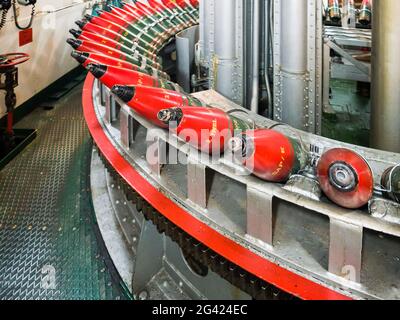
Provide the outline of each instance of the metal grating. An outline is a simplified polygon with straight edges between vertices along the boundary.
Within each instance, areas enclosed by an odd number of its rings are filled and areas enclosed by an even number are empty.
[[[99,236],[91,203],[89,171],[92,143],[83,118],[81,103],[81,85],[58,101],[53,110],[37,109],[19,123],[18,127],[38,128],[38,138],[0,173],[0,299],[90,299],[124,299],[129,297],[124,285],[115,272]]]

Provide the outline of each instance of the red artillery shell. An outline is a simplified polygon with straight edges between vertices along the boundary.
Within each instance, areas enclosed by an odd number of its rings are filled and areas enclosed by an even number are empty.
[[[188,5],[187,4],[184,0],[176,0],[178,1],[170,0],[162,0],[162,3],[167,7],[171,9],[175,8],[177,5],[183,9],[184,8]]]
[[[146,3],[140,2],[137,2],[133,3],[124,3],[124,7],[122,8],[129,8],[134,11],[140,10],[141,12],[145,12],[152,15],[157,14],[158,12],[157,8],[144,4]]]
[[[182,0],[175,1],[173,0],[161,0],[162,3],[165,7],[173,12],[178,13],[187,21],[191,23],[195,23],[196,22],[194,18],[190,15],[189,10],[189,4]]]
[[[328,13],[331,20],[335,22],[339,21],[341,17],[339,2],[338,0],[329,0],[328,3]]]
[[[138,20],[136,19],[131,17],[133,16],[126,15],[123,17],[120,16],[111,12],[104,11],[100,11],[99,16],[100,17],[104,19],[114,23],[125,28],[126,28],[132,23],[134,23]]]
[[[86,31],[81,31],[79,36],[75,30],[69,30],[74,32],[73,34],[77,36],[77,39],[81,40],[85,40],[98,43],[108,47],[122,52],[130,56],[134,56],[136,55],[141,56],[146,59],[148,64],[157,69],[161,69],[161,65],[157,61],[153,60],[149,57],[144,56],[138,51],[128,47],[114,40],[108,38],[99,34]]]
[[[114,58],[104,55],[96,53],[83,52],[73,51],[71,55],[80,63],[85,67],[92,63],[105,64],[105,65],[114,66],[122,68],[135,70],[139,70],[139,67],[128,62],[118,59]]]
[[[92,23],[117,33],[120,34],[122,29],[123,29],[122,27],[112,22],[107,20],[100,17],[91,16],[90,19],[90,23]]]
[[[142,28],[146,28],[147,27],[152,26],[152,29],[156,30],[161,33],[162,33],[165,38],[174,34],[172,33],[161,24],[154,20],[144,13],[138,13],[139,9],[134,12],[129,11],[131,10],[124,10],[120,8],[114,7],[113,7],[111,12],[121,17],[125,20],[125,19],[131,23],[135,23],[138,27]]]
[[[160,88],[164,88],[176,91],[183,92],[183,90],[177,85],[169,81],[165,81],[144,73],[133,70],[126,69],[118,67],[99,64],[90,64],[88,67],[89,71],[105,85],[110,89],[117,85],[147,86]]]
[[[111,88],[117,84],[134,85],[157,86],[157,79],[143,73],[140,73],[136,71],[109,66],[104,66],[105,68],[103,75],[99,78],[103,84],[110,88]]]
[[[184,21],[179,17],[175,16],[173,11],[172,11],[170,7],[166,6],[163,2],[161,2],[154,0],[148,0],[149,5],[157,9],[158,12],[160,12],[170,18],[171,21],[175,20],[175,19],[179,21],[181,23],[187,23]]]
[[[195,8],[195,5],[194,7],[191,1],[188,2],[184,0],[177,0],[176,3],[179,6],[184,9],[186,9],[191,8],[189,9]],[[173,0],[166,0],[168,1],[172,1],[173,3]]]
[[[75,23],[84,31],[86,31],[94,33],[99,34],[115,41],[120,42],[121,38],[127,42],[132,44],[133,46],[133,42],[127,39],[126,40],[119,34],[114,31],[105,28],[93,23],[87,22],[82,21],[84,20],[80,20]]]
[[[176,33],[180,30],[178,27],[174,22],[170,20],[165,20],[169,17],[166,17],[161,11],[157,11],[156,9],[149,6],[144,3],[140,2],[136,2],[135,4],[127,3],[125,3],[123,8],[125,9],[126,8],[132,12],[139,12],[144,15],[145,14],[146,14],[148,18],[152,19],[153,17],[157,17],[156,21],[160,20],[161,21],[157,22],[162,24],[166,27],[171,29],[171,31],[174,35]]]
[[[184,14],[188,14],[189,13],[185,11],[185,8],[189,6],[188,5],[184,0],[173,1],[175,0],[161,0],[165,7],[172,10],[176,10]]]
[[[112,7],[111,9],[111,13],[112,13],[119,16],[121,18],[132,23],[137,22],[139,19],[139,17],[145,17],[140,15],[135,15],[131,12],[128,10],[124,10],[120,8],[116,7]]]
[[[369,165],[359,154],[347,149],[338,148],[330,150],[323,155],[319,161],[317,169],[318,178],[322,189],[328,198],[335,203],[345,208],[352,209],[357,209],[366,205],[371,198],[373,194],[374,183],[373,174]]]
[[[137,39],[137,35],[127,30],[126,29],[126,28],[115,23],[107,20],[100,17],[91,16],[90,18],[90,22],[94,24],[96,24],[106,29],[108,29],[121,35],[129,39],[129,40],[138,40],[140,45],[145,49],[152,51],[152,52],[157,51],[157,48],[144,40],[138,39]]]
[[[114,40],[104,36],[98,33],[95,33],[87,31],[82,31],[80,35],[76,38],[80,40],[85,40],[98,43],[109,47],[114,49],[119,50],[125,46],[123,45],[118,42]],[[127,47],[124,47],[129,50],[132,55],[133,51]]]
[[[114,49],[96,42],[85,40],[80,40],[68,39],[67,41],[75,50],[87,52],[93,52],[106,55],[112,57],[129,62],[137,65],[142,66],[145,62],[147,66],[147,58],[138,56],[137,58],[126,54],[121,51]],[[157,67],[161,68],[161,66],[153,65],[149,65],[149,67]]]
[[[126,61],[115,58],[105,55],[97,53],[90,52],[83,52],[73,51],[71,54],[75,59],[85,67],[92,63],[101,64],[118,67],[126,69],[133,70],[141,72],[148,74],[152,76],[161,77],[165,79],[169,79],[168,75],[161,71],[156,70],[149,67],[143,68],[134,64],[130,63]]]
[[[181,122],[176,130],[178,136],[190,143],[203,152],[208,153],[222,152],[224,150],[227,143],[233,136],[233,131],[232,124],[228,115],[222,110],[214,108],[201,108],[198,107],[193,109],[189,108],[182,109],[183,117]]]
[[[141,86],[122,86],[118,85],[113,87],[112,92],[124,102],[138,113],[148,120],[160,127],[165,128],[169,128],[166,124],[158,119],[158,115],[161,110],[178,107],[197,106],[203,106],[202,102],[190,96],[183,94],[174,91],[151,87]]]
[[[120,42],[122,37],[122,41],[125,40],[122,36],[114,31],[111,30],[90,22],[77,21],[76,24],[84,31],[86,31],[102,35],[115,41]],[[133,42],[127,39],[126,38],[126,42],[131,43],[133,46]]]
[[[173,30],[164,24],[157,21],[152,17],[145,14],[143,15],[138,14],[137,11],[131,13],[129,10],[123,10],[119,8],[115,8],[114,13],[118,15],[122,12],[126,13],[122,15],[131,17],[126,19],[130,21],[130,24],[134,24],[141,30],[151,30],[153,35],[154,34],[158,36],[156,37],[162,39],[159,41],[164,42],[174,35]]]
[[[132,19],[132,22],[137,21],[142,18],[146,18],[146,13],[143,12],[138,10],[133,11],[129,10],[129,7],[127,7],[127,9],[116,7],[112,7],[111,12],[120,16],[121,18],[126,19]]]
[[[142,40],[150,43],[155,38],[161,36],[160,31],[155,28],[150,29],[145,33],[142,32],[142,28],[136,23],[138,23],[137,19],[133,18],[128,19],[124,19],[117,15],[111,12],[104,11],[100,11],[100,18],[111,22],[123,28],[121,30],[125,30],[135,35],[138,35],[139,38],[147,38],[147,40]]]
[[[175,108],[160,111],[158,118],[170,126],[170,129],[176,133],[178,137],[205,153],[219,154],[227,148],[230,140],[238,131],[243,132],[251,127],[240,119],[229,115],[225,112],[217,108],[209,107],[191,107],[189,108]]]
[[[371,23],[372,19],[372,5],[371,0],[363,0],[360,11],[359,16],[359,22],[364,25],[367,25]]]
[[[123,9],[128,11],[132,13],[133,14],[139,14],[145,17],[152,19],[158,15],[158,17],[162,16],[153,9],[149,7],[147,7],[142,3],[138,2],[134,4],[129,3],[125,3],[123,7]],[[156,18],[155,22],[157,20]]]
[[[94,52],[116,58],[122,60],[129,61],[127,62],[135,63],[134,59],[129,57],[125,54],[117,49],[111,48],[107,46],[97,42],[86,40],[77,40],[74,42],[70,41],[72,40],[67,40],[73,47],[76,51]]]
[[[159,12],[163,12],[165,9],[165,8],[162,4],[155,0],[148,0],[148,2],[151,8],[153,8],[153,10],[155,10]]]
[[[400,165],[396,165],[398,166],[391,167],[385,170],[381,178],[381,186],[386,190],[383,192],[385,196],[392,200],[400,203]]]
[[[191,26],[190,25],[188,21],[182,17],[180,17],[177,15],[175,15],[173,11],[168,7],[164,5],[164,3],[156,1],[157,0],[148,0],[148,2],[152,7],[157,8],[158,11],[167,13],[168,16],[170,16],[171,21],[177,20],[177,24],[181,24],[187,27]]]
[[[98,34],[115,41],[132,49],[132,50],[136,50],[136,49],[146,56],[153,60],[157,60],[157,55],[154,54],[147,51],[138,44],[119,34],[114,31],[110,30],[98,25],[88,22],[86,23],[82,21],[77,21],[76,24],[84,31],[90,32],[96,34]]]
[[[258,129],[253,131],[248,131],[243,135],[244,139],[243,142],[245,147],[244,152],[245,159],[243,163],[254,175],[264,180],[272,182],[282,182],[288,179],[298,165],[296,156],[296,152],[291,140],[284,135],[274,130],[262,129]]]

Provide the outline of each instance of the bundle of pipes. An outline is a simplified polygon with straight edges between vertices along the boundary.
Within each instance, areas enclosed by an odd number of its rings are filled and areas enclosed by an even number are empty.
[[[137,1],[133,4],[125,4],[120,8],[112,7],[110,12],[100,11],[98,17],[86,16],[86,20],[76,23],[81,27],[81,31],[71,30],[76,39],[67,40],[77,51],[72,51],[72,56],[84,66],[117,97],[140,115],[160,128],[169,129],[179,138],[202,152],[214,155],[229,152],[239,156],[234,158],[252,174],[266,181],[280,183],[287,181],[291,175],[296,174],[310,164],[309,154],[301,143],[273,129],[257,128],[246,120],[209,105],[188,94],[178,85],[170,81],[168,75],[162,71],[162,64],[157,54],[162,47],[178,32],[196,23],[198,3],[194,0],[190,2],[165,0],[161,2],[150,0],[146,3]],[[341,206],[353,209],[365,206],[373,196],[374,186],[373,174],[367,162],[357,154],[349,150],[335,149],[325,153],[318,162],[317,175],[321,188],[329,199]],[[389,168],[382,180],[382,186],[386,187],[387,196],[398,201],[400,190],[400,167]]]

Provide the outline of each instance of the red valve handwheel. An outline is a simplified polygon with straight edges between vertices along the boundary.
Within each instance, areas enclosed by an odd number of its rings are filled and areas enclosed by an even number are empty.
[[[28,54],[24,53],[10,53],[6,54],[0,55],[0,69],[3,68],[7,68],[21,64],[29,60],[30,58],[30,56]]]

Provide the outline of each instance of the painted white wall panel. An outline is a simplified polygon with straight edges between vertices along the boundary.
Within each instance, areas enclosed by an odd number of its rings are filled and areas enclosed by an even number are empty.
[[[30,54],[31,60],[23,65],[19,66],[19,86],[16,90],[18,105],[20,105],[77,66],[77,63],[70,57],[71,47],[64,42],[70,36],[68,30],[76,27],[74,22],[82,17],[86,6],[94,1],[85,2],[82,0],[38,0],[36,8],[36,14],[33,25],[33,42],[22,47],[19,47],[18,29],[14,25],[12,10],[8,12],[8,21],[6,25],[0,32],[0,53],[15,52],[24,52]],[[29,16],[31,7],[21,7],[19,15],[19,21],[22,26],[26,25],[29,20]],[[5,114],[4,97],[4,93],[0,93],[0,117]]]

